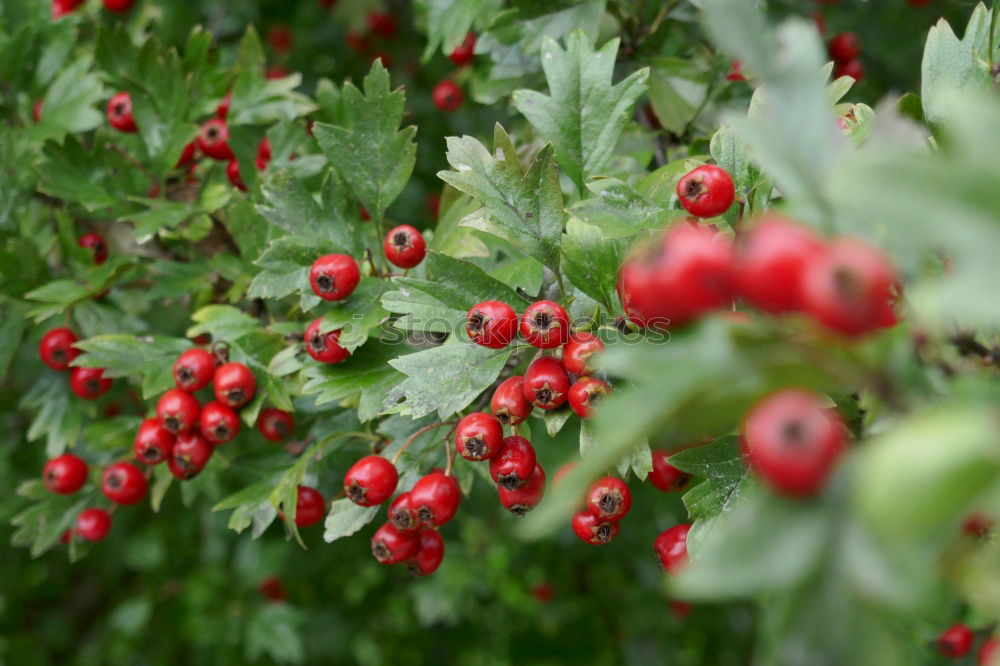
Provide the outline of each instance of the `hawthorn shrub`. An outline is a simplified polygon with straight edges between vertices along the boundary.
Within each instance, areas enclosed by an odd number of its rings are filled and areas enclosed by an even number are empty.
[[[151,661],[423,663],[518,663],[839,664],[996,663],[1000,545],[992,530],[1000,505],[996,258],[1000,253],[1000,156],[996,9],[899,0],[864,9],[739,2],[512,1],[169,3],[158,0],[1,0],[0,7],[3,196],[0,211],[0,396],[9,455],[0,468],[17,496],[3,503],[18,551],[4,555],[18,586],[3,603],[10,663]],[[32,612],[57,629],[49,645],[31,643]],[[913,33],[930,27],[921,55]]]

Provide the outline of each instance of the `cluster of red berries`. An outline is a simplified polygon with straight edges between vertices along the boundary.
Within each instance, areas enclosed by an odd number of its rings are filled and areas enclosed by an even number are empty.
[[[943,631],[937,639],[936,644],[939,653],[945,657],[952,659],[961,659],[970,653],[975,642],[975,633],[967,625],[959,623],[952,626]],[[977,666],[995,666],[998,662],[994,658],[1000,658],[1000,639],[993,637],[985,639],[979,650],[976,662]]]
[[[861,49],[861,41],[855,33],[849,32],[841,32],[831,37],[827,45],[828,54],[835,64],[834,71],[834,77],[848,76],[858,81],[863,79],[865,72],[864,66],[860,59]]]
[[[396,19],[392,14],[381,12],[370,12],[367,17],[367,30],[363,33],[350,30],[345,37],[345,42],[350,49],[362,56],[368,56],[371,62],[380,59],[385,67],[389,68],[392,64],[391,56],[384,48],[378,47],[373,48],[372,41],[381,42],[390,42],[395,38],[399,28]],[[331,7],[334,3],[325,4],[324,0],[320,0],[322,5],[326,7]]]
[[[84,4],[85,0],[52,0],[52,18],[57,19],[65,15],[75,11]],[[136,0],[103,0],[104,8],[108,11],[115,13],[124,13],[131,9]]]
[[[111,388],[112,380],[104,376],[104,369],[100,368],[70,367],[71,362],[79,356],[80,352],[73,345],[79,340],[74,332],[65,326],[49,330],[40,341],[38,349],[40,360],[55,371],[70,371],[70,388],[75,395],[86,400],[93,400],[105,394]]]
[[[829,330],[848,336],[860,336],[897,323],[892,302],[898,291],[898,279],[890,262],[879,250],[858,239],[843,237],[824,241],[806,227],[774,214],[759,219],[737,245],[711,226],[701,226],[690,220],[671,225],[657,243],[641,247],[622,266],[618,282],[618,293],[631,320],[638,325],[657,328],[670,328],[684,325],[713,310],[730,305],[738,297],[771,314],[804,312]],[[683,205],[696,216],[717,214],[732,203],[732,181],[721,168],[702,166],[682,178],[677,189]],[[690,185],[691,178],[701,170],[697,186]]]
[[[452,79],[447,79],[437,84],[432,91],[432,101],[439,110],[446,112],[453,112],[460,108],[465,98],[462,90]],[[465,37],[462,43],[457,46],[448,57],[455,66],[460,68],[470,65],[474,60],[476,40],[476,35],[470,31]]]
[[[591,484],[584,497],[582,509],[577,511],[571,518],[571,528],[578,538],[589,545],[607,545],[619,534],[619,523],[630,510],[632,501],[630,490],[623,480],[609,476],[598,479]],[[555,476],[554,483],[558,483],[562,477],[571,470],[575,463],[571,463],[562,467]]]
[[[437,570],[444,558],[444,543],[438,529],[455,517],[461,498],[461,491],[454,477],[439,470],[434,470],[418,480],[411,490],[398,494],[388,508],[388,520],[372,535],[371,546],[373,556],[382,564],[402,564],[415,575],[426,576]],[[345,475],[344,492],[351,501],[361,506],[377,506],[390,498],[398,486],[398,473],[393,463],[381,456],[369,455],[356,462]]]

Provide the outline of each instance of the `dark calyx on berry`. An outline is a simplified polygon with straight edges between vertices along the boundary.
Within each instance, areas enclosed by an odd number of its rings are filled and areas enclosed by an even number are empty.
[[[410,241],[410,235],[404,231],[396,232],[392,237],[392,243],[397,249],[404,250],[410,248],[412,244]]]

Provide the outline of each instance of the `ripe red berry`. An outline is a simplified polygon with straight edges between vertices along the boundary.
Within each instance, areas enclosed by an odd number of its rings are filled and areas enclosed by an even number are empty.
[[[828,43],[828,54],[833,61],[839,64],[853,60],[859,56],[861,52],[861,43],[859,38],[856,34],[849,32],[842,32],[831,37]]]
[[[557,303],[547,300],[542,300],[534,303],[528,307],[522,315],[520,321],[520,332],[527,342],[535,347],[543,349],[551,349],[565,344],[569,339],[570,333],[568,316],[565,310]]]
[[[103,264],[108,258],[109,254],[108,247],[103,237],[97,233],[92,232],[83,235],[78,240],[78,246],[92,251],[94,263],[98,265]]]
[[[631,507],[631,492],[623,480],[613,477],[605,477],[595,481],[590,487],[586,496],[587,508],[596,518],[617,522],[626,516]]]
[[[156,464],[167,460],[172,452],[176,436],[161,425],[160,419],[150,418],[143,421],[138,430],[134,440],[133,451],[137,460],[148,465]]]
[[[687,544],[687,537],[691,524],[679,524],[664,531],[657,537],[654,543],[654,551],[662,569],[671,575],[675,575],[688,563]]]
[[[668,462],[671,452],[661,450],[652,452],[653,469],[648,476],[648,480],[657,488],[662,491],[667,492],[682,490],[687,484],[691,477]]]
[[[570,385],[568,375],[559,360],[553,357],[544,356],[537,359],[531,363],[524,376],[524,391],[525,399],[536,407],[546,410],[554,409],[562,405],[566,402]]]
[[[504,508],[518,516],[523,516],[537,505],[544,496],[546,476],[543,469],[537,462],[527,482],[524,485],[510,489],[500,486],[498,488],[498,493],[501,504]]]
[[[272,158],[271,147],[269,138],[265,136],[259,143],[255,163],[256,168],[260,171],[265,170]]]
[[[175,434],[192,429],[197,422],[201,407],[196,398],[190,394],[179,389],[171,389],[162,395],[157,404],[157,415],[162,425],[168,431]]]
[[[482,412],[475,412],[462,418],[457,425],[455,433],[455,443],[457,452],[465,459],[473,461],[479,461],[491,458],[496,454],[500,447],[503,439],[503,429],[498,419],[493,415]]]
[[[746,79],[742,71],[742,64],[740,60],[732,60],[731,63],[730,71],[725,78],[730,81],[745,81]]]
[[[280,578],[272,576],[262,580],[258,585],[258,592],[266,599],[273,602],[284,602],[287,598],[287,592]]]
[[[536,452],[528,440],[519,436],[511,436],[503,439],[500,449],[494,457],[490,459],[489,467],[491,478],[501,488],[512,490],[524,486],[530,478],[536,466]]]
[[[385,564],[395,564],[414,557],[419,551],[421,540],[419,532],[401,533],[390,523],[385,523],[374,534],[371,541],[372,553],[379,562]]]
[[[507,346],[516,335],[518,323],[517,315],[511,307],[505,303],[498,301],[484,301],[472,307],[468,312],[466,330],[469,338],[478,344],[493,349],[499,349]]]
[[[226,174],[228,179],[232,185],[241,191],[246,191],[247,187],[243,181],[240,172],[238,161],[234,158],[229,161],[226,168]]]
[[[65,453],[47,461],[43,467],[43,483],[48,491],[58,494],[72,494],[78,491],[87,482],[88,468],[86,463],[76,455]]]
[[[322,318],[317,318],[307,328],[304,335],[305,348],[310,357],[321,363],[332,364],[340,363],[350,356],[350,352],[338,344],[341,329],[325,333],[320,333]]]
[[[853,78],[856,82],[861,81],[865,75],[865,69],[863,63],[857,59],[853,59],[836,65],[833,73],[835,78],[846,76]]]
[[[226,120],[230,111],[233,93],[230,90],[222,99],[218,105],[215,113],[216,117],[222,120]]]
[[[1000,639],[992,637],[984,642],[981,647],[977,659],[977,666],[998,666],[1000,663]]]
[[[110,99],[107,108],[107,116],[109,123],[113,128],[126,133],[132,133],[138,131],[133,116],[131,96],[126,92],[119,92]]]
[[[111,519],[110,515],[106,510],[98,508],[89,508],[82,511],[77,517],[74,528],[74,534],[87,541],[96,542],[103,540],[110,530],[111,524]]]
[[[106,10],[115,13],[123,13],[129,11],[132,7],[134,3],[134,0],[104,0],[104,6]]]
[[[582,418],[587,419],[591,418],[595,406],[610,393],[611,389],[607,383],[601,380],[589,377],[582,377],[571,386],[568,393],[568,402],[573,411]]]
[[[146,478],[138,467],[130,463],[118,462],[110,465],[103,470],[101,486],[102,493],[111,501],[121,505],[132,505],[138,503],[146,496],[148,484]]]
[[[692,215],[702,218],[709,218],[721,215],[729,209],[735,198],[735,185],[731,176],[723,169],[714,165],[703,165],[694,169],[681,178],[677,186],[677,194],[683,208]]]
[[[432,91],[432,100],[434,105],[440,110],[446,112],[454,112],[460,108],[464,100],[464,95],[460,87],[451,80],[446,80],[437,84]]]
[[[993,527],[994,523],[993,519],[988,515],[981,513],[974,513],[967,516],[962,523],[962,531],[965,535],[974,537],[981,538],[987,535]]]
[[[200,128],[197,138],[198,146],[204,154],[214,159],[225,161],[231,160],[235,157],[228,143],[230,137],[227,123],[220,118],[212,118],[204,123]]]
[[[193,348],[182,353],[175,362],[173,369],[173,377],[178,388],[190,393],[196,392],[206,387],[213,379],[216,368],[216,362],[212,354],[203,349]]]
[[[84,400],[94,400],[107,392],[112,384],[112,380],[104,377],[104,368],[91,368],[75,367],[71,369],[70,382],[70,387],[74,394]]]
[[[574,514],[571,523],[573,531],[581,540],[591,545],[605,545],[614,539],[619,531],[619,523],[600,519],[585,510]]]
[[[345,494],[353,502],[361,506],[374,506],[380,504],[389,498],[395,490],[398,482],[398,473],[393,463],[383,457],[375,455],[370,455],[362,458],[351,467],[345,476],[344,485]]]
[[[426,254],[426,243],[420,231],[409,225],[401,225],[394,228],[387,233],[384,243],[384,250],[387,260],[400,268],[409,269],[414,267],[421,263]]]
[[[44,98],[39,98],[41,99],[36,100],[32,108],[32,118],[35,123],[40,122],[44,105]]]
[[[279,24],[269,27],[267,34],[267,41],[272,50],[279,52],[287,52],[292,48],[294,41],[293,34],[290,28],[285,25]]]
[[[273,442],[281,442],[295,431],[294,417],[291,413],[271,407],[263,408],[258,416],[257,425],[258,429],[262,436],[266,439]]]
[[[416,554],[404,563],[408,570],[416,576],[428,576],[438,569],[444,558],[444,544],[443,539],[438,531],[433,529],[422,529],[419,535],[419,547]]]
[[[661,240],[645,248],[624,262],[619,278],[618,289],[623,305],[632,320],[640,325],[659,328],[670,328],[684,325],[713,309],[723,306],[729,302],[734,251],[730,241],[709,227],[703,227],[682,221],[670,227]]]
[[[393,524],[400,532],[410,532],[419,528],[420,524],[415,511],[410,504],[410,492],[405,492],[398,495],[391,503],[388,510],[388,514],[389,522]]]
[[[917,8],[923,8],[927,6],[931,3],[931,0],[906,0],[907,4],[912,7]]]
[[[186,144],[174,168],[180,169],[186,167],[195,163],[196,157],[197,145],[196,140],[193,140]]]
[[[497,387],[491,399],[491,410],[502,425],[514,426],[523,422],[530,414],[533,408],[524,396],[524,376],[514,376],[505,380]]]
[[[474,52],[476,41],[476,35],[470,31],[466,36],[461,44],[455,48],[449,56],[449,58],[456,67],[463,67],[473,62],[474,58]]]
[[[944,656],[950,658],[959,658],[964,656],[970,652],[975,638],[974,634],[970,628],[963,624],[955,624],[941,633],[937,640],[937,647],[939,652]]]
[[[368,51],[369,47],[368,39],[362,34],[355,31],[348,31],[345,36],[345,42],[349,48],[358,54],[363,54]]]
[[[736,273],[737,288],[741,296],[760,309],[775,314],[800,310],[803,304],[802,290],[803,276],[808,268],[821,254],[823,246],[819,238],[808,228],[779,216],[771,215],[759,220],[745,236],[745,241],[740,249]]]
[[[38,350],[40,358],[46,365],[54,370],[63,371],[69,369],[69,365],[81,352],[72,346],[78,339],[71,329],[62,327],[50,330],[40,340]]]
[[[200,431],[205,439],[215,445],[223,444],[235,438],[239,432],[240,422],[238,414],[231,408],[217,401],[211,401],[202,408],[199,418]]]
[[[256,388],[256,381],[253,374],[246,365],[238,362],[229,362],[219,367],[215,372],[213,379],[215,395],[218,401],[236,410],[253,400]]]
[[[167,462],[170,471],[174,477],[180,480],[187,480],[195,477],[202,471],[214,452],[214,447],[203,438],[201,434],[190,429],[177,435],[173,449]]]
[[[370,30],[380,37],[386,40],[391,40],[396,34],[398,30],[398,25],[395,17],[388,13],[376,12],[370,12],[368,15],[368,23]]]
[[[418,519],[426,526],[441,526],[453,518],[458,508],[461,497],[460,489],[456,480],[440,471],[435,471],[422,477],[414,486],[411,491],[410,504],[416,510]]]
[[[596,369],[590,361],[592,355],[603,352],[605,348],[604,344],[596,335],[586,332],[572,334],[562,350],[562,363],[567,372],[582,376],[593,373]]]
[[[745,416],[741,425],[741,442],[749,463],[767,485],[784,494],[800,496],[815,495],[822,489],[845,446],[846,430],[836,410],[827,410],[819,396],[807,390],[791,388],[773,393],[760,400]]]
[[[351,295],[359,283],[360,275],[357,263],[351,256],[344,254],[328,254],[320,257],[314,261],[310,270],[310,283],[315,294],[326,301],[337,301],[345,299]]]
[[[873,331],[895,320],[891,300],[897,279],[894,269],[881,251],[857,239],[841,238],[833,242],[811,264],[805,272],[802,290],[804,309],[824,327],[849,336],[859,336]]]
[[[300,528],[310,527],[321,522],[325,516],[326,512],[326,503],[321,493],[317,490],[308,486],[298,485],[297,492],[295,522],[296,526]]]

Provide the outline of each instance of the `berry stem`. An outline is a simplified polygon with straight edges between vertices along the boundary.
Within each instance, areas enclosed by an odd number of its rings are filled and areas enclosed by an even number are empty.
[[[396,464],[401,456],[406,450],[418,437],[427,432],[434,429],[445,426],[453,425],[457,424],[457,421],[451,421],[447,422],[439,422],[422,427],[408,437],[400,449],[394,456],[391,461],[394,466]]]
[[[453,453],[453,448],[450,444],[450,438],[446,437],[443,442],[446,453],[446,460],[447,460],[445,472],[445,476],[451,477],[452,473],[453,462],[454,458]]]

